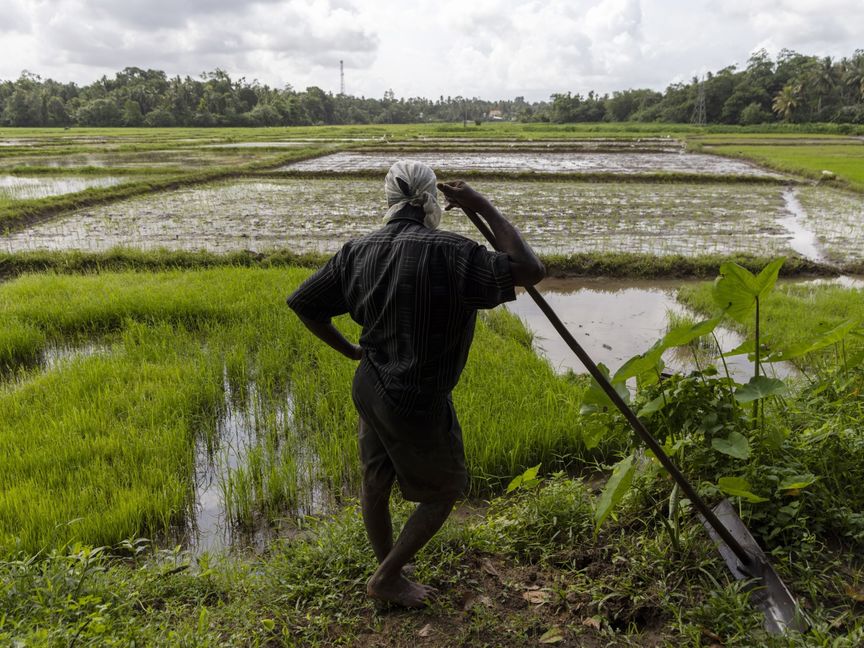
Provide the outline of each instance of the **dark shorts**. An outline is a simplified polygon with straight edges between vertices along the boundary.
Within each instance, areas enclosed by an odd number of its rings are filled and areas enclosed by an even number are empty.
[[[374,375],[360,365],[354,377],[352,396],[360,416],[359,431],[359,447],[364,479],[364,483],[381,487],[389,486],[396,480],[405,499],[416,502],[431,502],[458,497],[464,494],[468,483],[461,429],[451,399],[447,398],[446,405],[434,413],[408,416],[397,413],[376,391]]]

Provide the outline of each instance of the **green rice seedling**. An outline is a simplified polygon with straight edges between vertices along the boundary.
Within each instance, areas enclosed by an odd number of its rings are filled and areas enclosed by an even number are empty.
[[[248,525],[271,521],[295,509],[311,510],[324,501],[356,493],[360,477],[356,443],[357,416],[349,394],[355,364],[314,340],[284,304],[284,297],[309,273],[309,269],[221,267],[196,271],[130,272],[78,276],[53,274],[25,275],[0,287],[0,317],[17,323],[41,345],[98,342],[106,351],[70,359],[46,369],[34,368],[0,394],[0,438],[3,497],[0,501],[0,551],[56,545],[72,538],[100,544],[135,535],[163,536],[174,528],[188,526],[195,496],[194,475],[202,469],[216,470],[227,516],[234,522]],[[599,433],[578,418],[582,386],[558,375],[530,349],[530,338],[516,317],[496,311],[479,319],[477,337],[463,380],[454,396],[463,423],[468,461],[474,474],[473,493],[489,492],[529,465],[567,466],[588,453]],[[354,340],[360,329],[345,316],[336,323]],[[212,463],[212,468],[196,465],[196,455]]]
[[[788,349],[814,339],[848,320],[864,321],[864,292],[859,288],[817,281],[813,282],[780,282],[761,304],[761,315],[764,329],[769,336],[768,345],[771,350]],[[711,294],[711,284],[699,284],[682,288],[678,296],[682,302],[700,312],[709,313],[715,309]],[[795,360],[803,369],[812,368],[819,363],[819,354]],[[861,338],[853,336],[848,341],[848,349],[851,353],[862,346]],[[755,333],[755,326],[746,323],[740,328],[749,336]],[[835,350],[828,348],[823,353],[833,354]]]
[[[792,145],[741,145],[731,142],[724,142],[724,146],[713,146],[709,148],[711,152],[730,157],[754,160],[765,166],[782,171],[795,173],[819,180],[824,179],[822,171],[828,171],[839,179],[842,183],[859,192],[864,191],[864,149],[859,142],[833,143],[808,143]]]
[[[73,538],[94,544],[105,544],[136,531],[166,532],[171,524],[181,522],[188,490],[187,476],[192,470],[191,440],[196,419],[212,408],[214,372],[188,337],[165,329],[150,334],[161,341],[168,335],[173,343],[102,356],[85,357],[63,364],[59,369],[18,382],[0,392],[0,454],[4,457],[0,480],[0,545],[5,552],[21,549],[34,552],[45,546],[61,544]]]
[[[335,252],[346,240],[377,228],[384,206],[378,179],[249,178],[179,189],[92,208],[0,237],[0,246],[11,252],[44,249],[74,249],[97,252],[119,246],[238,253],[247,249],[264,255],[286,248],[297,254]],[[478,188],[492,196],[499,207],[529,237],[535,249],[544,254],[645,253],[649,255],[696,256],[711,248],[720,253],[761,255],[788,250],[788,232],[776,222],[785,213],[782,187],[774,185],[758,185],[637,182],[624,184],[616,181],[589,183],[541,181],[506,182],[484,179],[477,181]],[[469,222],[450,211],[442,226],[470,237],[477,237]],[[743,231],[758,233],[754,236],[735,238]]]
[[[31,364],[37,360],[41,352],[45,347],[47,339],[44,332],[39,328],[16,318],[7,316],[0,318],[0,372],[7,372],[16,367]]]

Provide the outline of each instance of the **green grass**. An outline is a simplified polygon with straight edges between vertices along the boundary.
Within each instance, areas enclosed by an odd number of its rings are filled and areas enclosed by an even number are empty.
[[[191,139],[234,141],[286,139],[302,137],[325,138],[390,136],[394,137],[445,136],[503,138],[576,137],[580,135],[636,137],[653,134],[675,134],[700,135],[716,133],[749,135],[755,133],[794,137],[803,134],[844,134],[864,132],[860,125],[834,124],[770,124],[744,127],[715,125],[704,127],[682,124],[635,122],[567,124],[492,122],[476,126],[472,121],[466,126],[461,122],[450,123],[324,126],[255,128],[73,128],[68,130],[59,128],[0,128],[0,138],[18,137],[54,139],[58,138],[93,137],[121,138],[139,141],[153,141]]]
[[[274,542],[263,556],[237,555],[220,560],[205,555],[196,561],[181,552],[148,552],[146,543],[127,543],[114,549],[125,557],[113,559],[104,551],[77,547],[49,553],[36,562],[23,557],[0,562],[0,641],[28,645],[275,645],[298,646],[385,645],[534,646],[549,629],[558,628],[566,645],[643,646],[707,645],[708,640],[737,648],[827,646],[854,648],[864,639],[864,626],[852,597],[864,578],[860,557],[849,551],[833,554],[825,549],[800,565],[791,560],[782,575],[807,608],[814,625],[807,634],[770,637],[761,627],[761,614],[750,606],[740,585],[733,581],[695,518],[684,525],[680,552],[673,551],[653,510],[663,504],[654,498],[666,490],[665,479],[656,473],[640,478],[640,494],[629,499],[614,522],[597,538],[592,533],[592,493],[580,481],[553,477],[538,490],[495,500],[488,510],[450,521],[416,559],[416,577],[441,589],[441,594],[427,610],[409,612],[376,608],[363,594],[364,582],[375,566],[357,508],[352,504],[326,521],[309,520],[299,537]],[[403,522],[410,508],[395,504],[397,526]]]
[[[843,183],[860,192],[864,192],[864,143],[856,144],[808,144],[779,146],[728,145],[710,148],[710,152],[732,157],[750,159],[770,168],[785,172],[793,173],[818,180],[822,179],[822,171],[827,170],[834,174]]]
[[[21,277],[0,287],[0,318],[5,324],[0,343],[0,358],[14,375],[0,393],[0,485],[0,547],[4,551],[20,548],[33,551],[75,540],[104,545],[137,534],[164,536],[189,521],[196,444],[207,446],[217,464],[224,451],[218,437],[219,421],[231,408],[254,413],[248,461],[220,476],[232,521],[249,527],[258,518],[273,519],[309,501],[313,486],[323,486],[336,496],[346,488],[355,493],[360,473],[356,447],[356,414],[349,393],[354,364],[313,339],[284,304],[285,296],[310,272],[306,269],[221,267],[207,270],[85,275],[34,274]],[[504,311],[481,318],[467,369],[454,397],[465,432],[466,450],[474,494],[491,492],[527,467],[538,462],[563,467],[587,457],[586,440],[601,436],[602,430],[578,417],[583,386],[556,375],[532,350],[522,326]],[[58,346],[82,349],[49,370],[31,366],[35,357]],[[359,327],[342,317],[338,324],[355,340]]]
[[[761,334],[767,337],[769,347],[777,349],[786,348],[824,333],[850,318],[864,322],[864,291],[835,285],[788,284],[780,283],[764,300],[761,307],[762,329]],[[702,313],[715,313],[718,309],[712,298],[712,284],[708,283],[684,288],[679,292],[679,299],[689,306]],[[862,344],[853,337],[849,339],[850,348],[858,347]],[[753,332],[753,324],[743,328],[750,336]],[[833,354],[834,349],[827,351]]]
[[[40,251],[13,253],[0,253],[0,278],[9,278],[28,273],[49,271],[62,274],[71,274],[126,270],[149,271],[172,269],[198,269],[234,266],[266,268],[292,266],[311,268],[321,267],[330,255],[319,253],[297,254],[287,250],[279,250],[262,254],[246,251],[227,253],[215,253],[203,251],[162,250],[142,250],[134,248],[115,248],[104,252],[58,251]],[[715,278],[720,263],[729,259],[753,271],[761,270],[771,259],[746,255],[706,255],[696,256],[670,255],[658,256],[645,253],[584,253],[564,255],[540,255],[550,277],[575,277],[704,278]],[[845,269],[819,264],[805,259],[789,258],[781,270],[781,276],[835,276]],[[858,267],[850,266],[845,272],[860,272]]]

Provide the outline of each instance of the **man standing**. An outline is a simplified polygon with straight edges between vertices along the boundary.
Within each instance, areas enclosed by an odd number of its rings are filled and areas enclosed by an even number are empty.
[[[403,160],[393,165],[384,181],[389,208],[382,229],[349,242],[288,298],[288,304],[311,332],[341,354],[360,362],[353,381],[352,396],[359,414],[359,445],[363,472],[361,504],[365,528],[380,565],[367,583],[368,596],[408,607],[422,606],[435,589],[408,580],[401,570],[441,527],[468,484],[461,429],[450,397],[466,362],[473,335],[477,310],[515,299],[514,286],[532,286],[545,276],[545,267],[517,231],[485,197],[461,181],[437,185],[447,199],[446,208],[463,207],[477,212],[487,221],[502,252],[492,252],[465,237],[437,229],[442,211],[436,199],[436,177],[428,165]],[[393,481],[398,481],[403,497],[418,504],[394,544],[389,504]],[[331,317],[348,312],[362,328],[359,347],[352,344],[331,324]]]

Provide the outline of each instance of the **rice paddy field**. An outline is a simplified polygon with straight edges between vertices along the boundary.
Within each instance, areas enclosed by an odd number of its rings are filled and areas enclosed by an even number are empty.
[[[117,246],[221,251],[250,250],[261,252],[286,247],[299,252],[335,252],[346,240],[379,228],[382,206],[380,181],[347,179],[249,178],[149,195],[73,213],[0,238],[6,251],[81,249],[99,251]],[[786,215],[782,187],[670,184],[616,186],[612,183],[564,184],[551,182],[513,183],[492,181],[476,183],[478,188],[495,197],[496,203],[530,237],[536,249],[545,253],[604,252],[635,250],[651,254],[716,252],[791,253],[789,230],[777,221]],[[477,238],[466,218],[455,213],[445,215],[445,228]],[[737,210],[729,206],[739,201]]]
[[[808,133],[706,132],[688,126],[487,124],[481,126],[441,125],[274,129],[0,129],[0,640],[37,642],[41,628],[58,634],[45,645],[100,645],[99,627],[115,627],[114,643],[330,645],[354,643],[383,623],[349,595],[368,567],[355,501],[358,494],[357,417],[349,394],[354,364],[316,342],[284,304],[287,295],[343,242],[378,228],[384,211],[383,174],[394,159],[408,158],[430,163],[443,181],[465,176],[507,215],[560,276],[539,286],[578,338],[613,373],[671,331],[715,314],[709,285],[680,277],[676,266],[712,268],[733,257],[758,270],[772,258],[786,256],[785,275],[807,270],[828,279],[786,278],[765,306],[767,347],[783,358],[763,371],[790,386],[747,425],[749,462],[738,471],[769,504],[739,499],[739,507],[809,607],[816,631],[799,644],[854,646],[864,631],[857,619],[864,572],[854,557],[864,541],[864,510],[833,469],[856,481],[861,471],[859,356],[861,340],[864,197],[859,176],[861,139]],[[514,304],[482,313],[466,371],[455,393],[472,481],[465,509],[417,568],[442,584],[480,569],[500,591],[476,608],[450,597],[432,618],[459,616],[466,632],[526,621],[514,609],[540,614],[542,630],[512,627],[534,642],[553,625],[602,645],[767,645],[741,589],[728,579],[698,530],[666,533],[646,510],[669,510],[665,479],[649,462],[609,527],[593,531],[591,502],[632,442],[625,427],[608,412],[592,415],[592,385],[522,293]],[[726,319],[709,340],[666,350],[664,362],[688,404],[727,397],[702,391],[721,370],[743,385],[755,369],[752,356],[718,356],[753,336],[752,324]],[[678,432],[664,438],[709,497],[720,496],[715,481],[732,468],[728,454],[716,461]],[[668,412],[668,421],[708,436],[704,413],[694,405]],[[539,463],[545,488],[503,495],[511,480]],[[479,240],[464,216],[447,211],[441,226]],[[576,257],[588,272],[616,274],[617,260],[631,277],[568,277]],[[43,594],[24,600],[17,593],[42,589],[67,596],[50,615]],[[800,499],[776,485],[809,474]],[[68,611],[73,598],[81,608],[114,621],[85,621]],[[55,568],[88,584],[45,584]],[[344,316],[335,322],[351,341],[360,334],[357,325]],[[636,403],[653,388],[640,379],[629,383]],[[127,609],[110,591],[142,602],[143,611]],[[271,597],[258,578],[276,578],[282,589]],[[813,362],[788,350],[806,348],[824,352]],[[565,625],[580,609],[598,622]],[[406,642],[421,629],[396,621]],[[524,592],[550,592],[539,607]],[[315,587],[318,581],[335,584],[337,595]],[[824,346],[801,340],[827,335]],[[710,634],[721,623],[724,641]]]
[[[765,177],[778,177],[773,173],[747,163],[702,154],[668,151],[658,153],[651,150],[638,150],[654,148],[645,144],[613,152],[593,152],[583,155],[573,152],[494,152],[490,150],[479,152],[446,151],[440,152],[411,151],[411,159],[429,165],[439,173],[474,172],[491,172],[500,173],[517,172],[584,173],[597,172],[615,174],[666,173],[687,173],[724,175],[753,175]],[[295,164],[280,170],[303,172],[329,172],[375,171],[383,173],[405,153],[397,151],[376,153],[362,152],[341,152]]]
[[[52,177],[48,176],[32,177],[8,176],[0,175],[0,205],[13,205],[16,201],[43,198],[59,195],[81,192],[91,188],[110,187],[122,183],[128,179],[110,176],[96,177]]]

